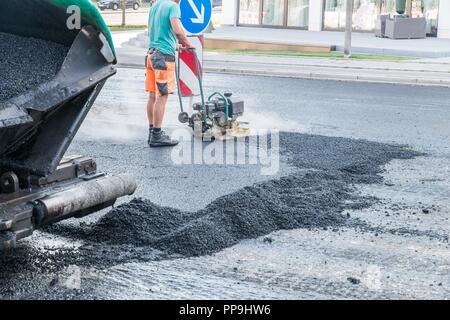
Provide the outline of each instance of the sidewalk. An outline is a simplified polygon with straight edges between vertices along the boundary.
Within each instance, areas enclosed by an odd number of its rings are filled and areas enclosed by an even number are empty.
[[[286,77],[296,78],[317,79],[393,83],[441,86],[450,87],[450,58],[429,59],[419,59],[395,61],[352,60],[332,58],[297,57],[239,54],[216,52],[204,52],[204,72]],[[128,40],[124,39],[127,35],[123,33],[114,33],[112,37],[120,43],[117,49],[119,63],[119,67],[144,68],[144,57],[148,43],[147,36],[144,32],[136,33],[128,34]]]
[[[419,60],[403,61],[387,61],[353,60],[325,58],[263,56],[214,53],[205,53],[204,62],[206,72],[241,74],[263,75],[298,78],[373,82],[445,86],[450,88],[450,63],[423,62]]]
[[[310,45],[335,47],[337,51],[343,51],[344,41],[344,33],[327,31],[316,32],[300,30],[294,30],[263,28],[243,27],[233,27],[221,26],[210,34],[205,34],[206,39],[244,41],[296,45]],[[402,40],[395,40],[375,37],[372,33],[362,33],[354,32],[352,41],[354,53],[361,53],[404,56],[427,58],[450,57],[450,39],[439,39],[435,38]]]

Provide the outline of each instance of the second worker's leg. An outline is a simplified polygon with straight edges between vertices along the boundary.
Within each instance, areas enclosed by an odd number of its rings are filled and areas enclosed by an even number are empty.
[[[147,105],[147,114],[149,126],[149,134],[148,141],[149,145],[151,141],[151,138],[154,126],[154,118],[153,114],[154,114],[156,100],[156,96],[155,93],[151,92],[149,93],[149,97]]]

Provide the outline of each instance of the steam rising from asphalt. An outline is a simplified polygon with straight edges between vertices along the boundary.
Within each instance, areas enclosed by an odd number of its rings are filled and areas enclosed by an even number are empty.
[[[114,81],[107,82],[81,130],[81,134],[91,139],[100,140],[109,139],[117,141],[147,140],[148,124],[146,111],[148,95],[144,89],[145,70],[138,70],[142,72],[140,82],[133,78],[122,77],[120,73],[124,71],[119,68],[118,75]],[[277,112],[260,112],[250,98],[246,103],[246,110],[243,117],[239,119],[247,127],[252,128],[252,135],[256,135],[261,129],[291,131],[306,131],[307,128],[294,121],[283,119]],[[177,94],[170,96],[166,111],[164,122],[164,128],[169,132],[179,129],[191,130],[187,125],[179,123],[178,116],[180,109]],[[184,105],[188,112],[192,113],[191,103],[199,101],[199,97],[183,98]]]

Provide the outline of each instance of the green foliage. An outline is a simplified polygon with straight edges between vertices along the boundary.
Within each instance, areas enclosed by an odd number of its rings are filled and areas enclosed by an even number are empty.
[[[343,53],[339,52],[304,52],[296,51],[282,50],[278,51],[274,50],[267,51],[263,50],[227,49],[206,49],[206,51],[248,55],[269,56],[280,56],[303,57],[310,57],[344,59]],[[410,57],[396,56],[381,55],[363,54],[353,54],[351,59],[370,60],[388,61],[411,60],[414,59]]]

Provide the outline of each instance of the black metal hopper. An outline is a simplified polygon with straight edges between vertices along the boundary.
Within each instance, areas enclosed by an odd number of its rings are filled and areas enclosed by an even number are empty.
[[[69,51],[60,71],[54,79],[34,89],[0,104],[0,165],[3,171],[7,170],[13,171],[20,176],[32,174],[42,176],[52,173],[57,167],[81,124],[85,118],[107,78],[115,74],[116,70],[113,65],[114,57],[110,49],[105,56],[101,51],[107,43],[106,38],[90,27],[85,27],[78,35]]]
[[[107,79],[116,73],[115,65],[116,59],[108,32],[96,25],[89,25],[85,19],[81,30],[66,30],[65,25],[66,12],[60,7],[49,4],[53,0],[33,0],[11,1],[0,2],[0,32],[42,39],[60,43],[70,48],[60,70],[53,79],[40,84],[34,88],[0,103],[0,248],[14,247],[17,240],[32,234],[33,230],[41,226],[74,216],[80,217],[111,205],[120,197],[134,193],[136,186],[134,179],[124,175],[110,176],[97,172],[96,162],[92,159],[84,157],[63,158],[69,146]],[[14,18],[14,13],[22,8],[23,16]],[[34,13],[25,7],[33,4]],[[74,1],[86,5],[85,0]],[[27,22],[27,17],[35,20]]]

